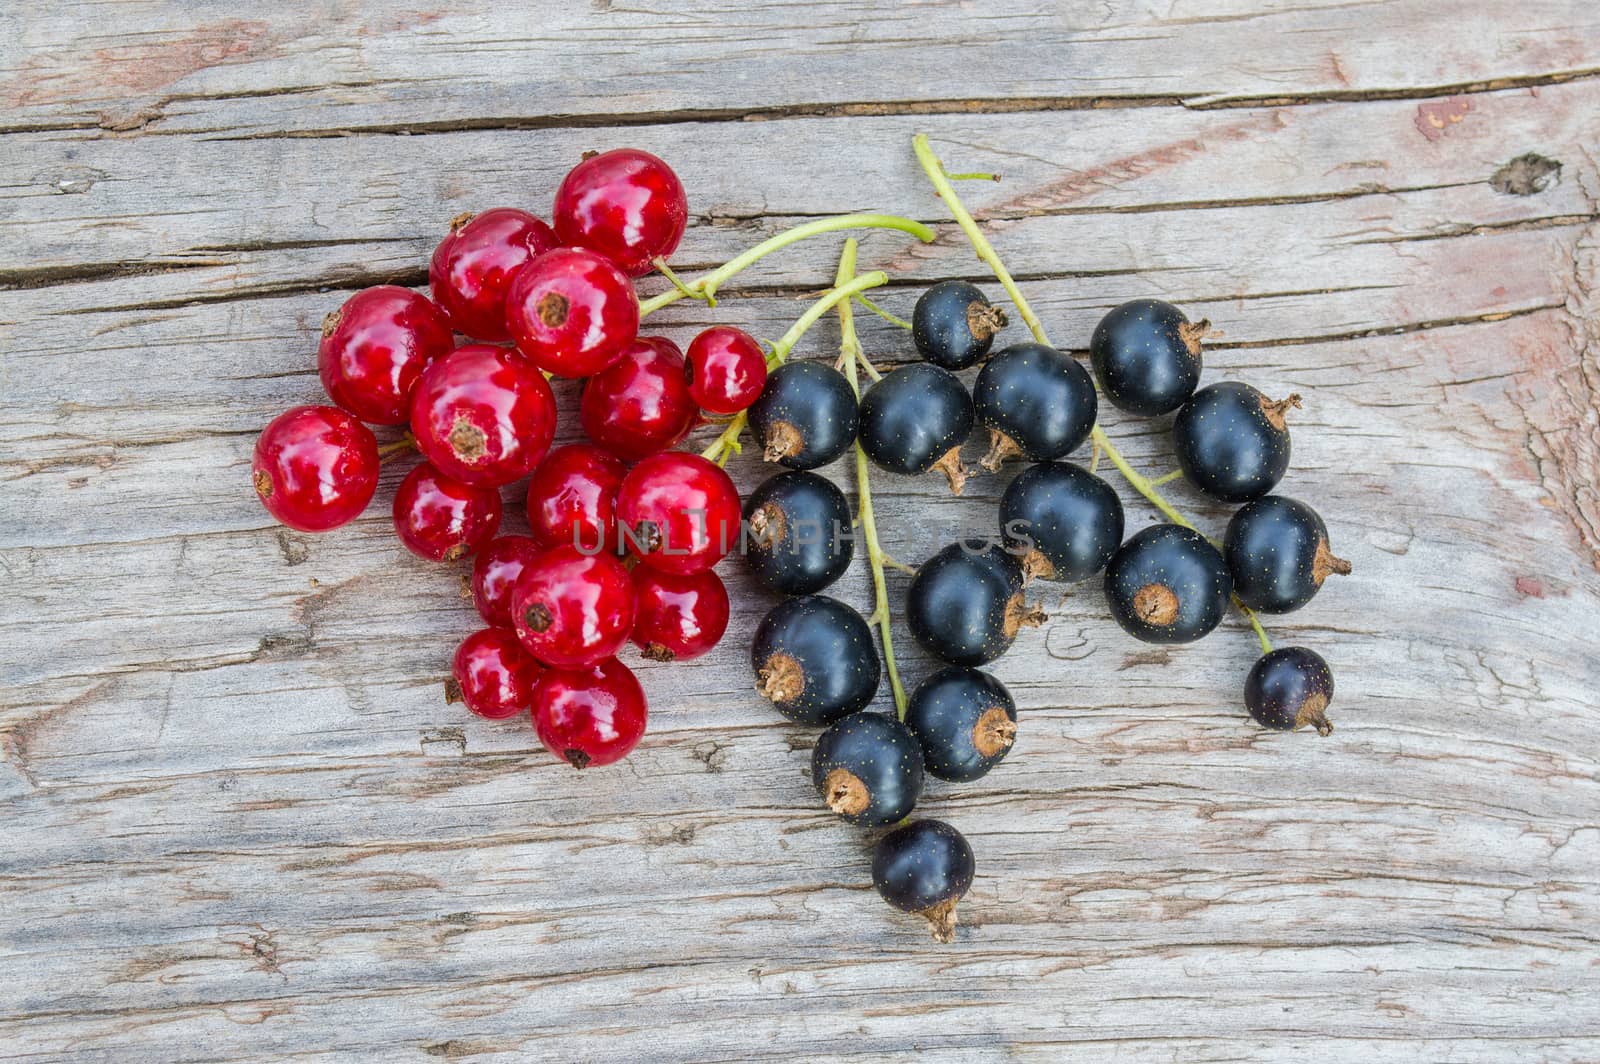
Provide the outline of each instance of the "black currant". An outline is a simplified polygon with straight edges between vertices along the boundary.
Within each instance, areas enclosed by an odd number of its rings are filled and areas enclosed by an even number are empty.
[[[1096,421],[1098,404],[1093,379],[1077,360],[1050,347],[1032,342],[1013,345],[994,355],[979,372],[972,392],[976,421],[989,430],[991,448],[980,464],[987,470],[995,472],[1006,458],[1016,456],[1032,461],[1062,458],[1082,444],[1088,437]]]
[[[1223,382],[1201,389],[1180,409],[1172,429],[1177,458],[1185,476],[1202,493],[1226,502],[1244,502],[1269,493],[1286,472],[1290,457],[1290,439],[1285,419],[1288,409],[1301,406],[1298,394],[1279,401],[1271,401],[1253,387],[1239,382]]]
[[[1244,696],[1247,710],[1263,726],[1277,730],[1291,730],[1310,725],[1322,736],[1330,734],[1334,728],[1324,714],[1332,699],[1334,684],[1332,673],[1325,660],[1312,650],[1302,647],[1282,647],[1263,655],[1252,668],[1246,680]]]
[[[751,654],[757,690],[774,704],[780,713],[797,724],[824,725],[866,707],[874,697],[880,681],[880,665],[869,627],[860,614],[847,605],[827,596],[815,595],[781,601],[763,619],[754,634]]]
[[[1213,630],[1225,615],[1233,582],[1221,553],[1196,531],[1176,524],[1157,524],[1139,531],[1117,550],[1106,568],[1105,587],[1108,604],[1115,619],[1128,633],[1147,643],[1187,643],[1201,638]]]
[[[991,304],[977,287],[965,281],[950,280],[937,283],[922,294],[915,306],[912,321],[912,334],[916,347],[924,359],[946,369],[962,369],[975,364],[989,352],[994,336],[1008,323],[1004,312]]]
[[[976,871],[972,849],[960,832],[940,820],[921,820],[905,824],[887,833],[877,844],[872,865],[873,884],[887,903],[898,910],[921,915],[929,922],[934,939],[942,944],[952,941],[957,923],[956,904],[971,886]]]
[[[922,749],[908,728],[897,719],[875,712],[858,712],[836,721],[817,739],[812,756],[812,781],[828,808],[853,824],[872,827],[894,824],[909,815],[920,796],[925,778]]]
[[[785,363],[771,372],[760,396],[749,409],[749,422],[763,449],[763,459],[794,469],[814,469],[841,457],[855,440],[857,429],[857,399],[846,377],[833,367],[812,360]]]
[[[1167,413],[1180,407],[1197,388],[1202,365],[1201,340],[1210,327],[1207,320],[1192,324],[1176,306],[1158,300],[1139,299],[1114,307],[1098,324],[1091,338],[1091,359],[1095,373],[1108,399],[1119,408],[1138,415],[1151,416]]]
[[[948,666],[921,682],[910,697],[904,722],[918,740],[927,772],[945,781],[964,782],[979,779],[1008,755],[1016,736],[1016,705],[1006,688],[990,674],[962,666]]]
[[[999,518],[1002,533],[1014,552],[1019,552],[1025,577],[1067,582],[1082,581],[1103,569],[1121,542],[1124,528],[1124,512],[1118,495],[1106,482],[1071,462],[1045,462],[1029,467],[1010,482],[1001,498]]]
[[[1265,613],[1287,613],[1301,608],[1315,595],[1329,575],[1351,573],[1350,563],[1330,553],[1326,524],[1311,507],[1285,496],[1269,495],[1243,505],[1231,519],[1224,538],[1224,554],[1234,581],[1234,591],[1247,606]]]
[[[829,586],[847,570],[853,557],[854,542],[850,506],[840,489],[824,476],[808,471],[788,471],[769,478],[748,495],[743,509],[746,526],[745,557],[757,581],[769,590],[792,595],[812,594]]]
[[[962,383],[948,371],[922,362],[891,370],[867,390],[859,407],[859,432],[861,447],[873,462],[891,472],[911,476],[939,468],[949,481],[952,492],[959,494],[968,473],[961,463],[959,450],[970,434],[974,417],[971,398]]]
[[[995,660],[1011,647],[1019,628],[1042,625],[1046,615],[1037,607],[1029,608],[1024,601],[1022,568],[1019,560],[1000,545],[957,542],[942,549],[919,568],[908,589],[906,617],[913,635],[928,652],[950,664],[977,665]]]

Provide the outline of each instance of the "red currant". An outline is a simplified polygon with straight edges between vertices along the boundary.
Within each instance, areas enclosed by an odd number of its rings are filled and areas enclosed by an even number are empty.
[[[375,493],[380,465],[376,441],[370,429],[344,410],[323,406],[299,406],[282,413],[264,429],[255,446],[251,474],[256,492],[266,510],[278,521],[300,531],[321,532],[343,525],[361,514]]]
[[[589,438],[625,460],[633,461],[672,447],[688,433],[697,416],[697,408],[685,381],[684,356],[669,339],[658,337],[642,337],[627,346],[617,364],[585,381],[580,404],[580,420]]]
[[[735,414],[747,408],[760,396],[767,378],[766,356],[757,341],[742,330],[725,326],[716,326],[703,331],[691,341],[686,359],[689,391],[696,403],[709,413],[727,415]]]
[[[450,326],[439,308],[422,295],[400,286],[384,285],[359,291],[324,319],[318,355],[319,374],[326,391],[336,404],[366,422],[377,424],[402,424],[408,419],[411,397],[424,370],[432,361],[447,354],[454,344]]]
[[[533,535],[542,547],[578,546],[587,552],[616,549],[616,496],[627,470],[620,460],[589,444],[569,444],[552,451],[535,471],[529,485],[526,510]]]
[[[684,574],[710,569],[738,543],[740,512],[739,496],[730,478],[720,467],[697,455],[672,451],[646,457],[625,477],[618,496],[619,533],[631,551],[646,564],[663,571]]]
[[[599,154],[582,161],[567,174],[556,193],[553,215],[556,230],[565,244],[588,248],[608,257],[632,277],[650,272],[653,258],[670,256],[678,245],[687,224],[688,210],[683,185],[671,168],[657,156],[635,149],[620,149]]]
[[[625,758],[643,736],[647,721],[647,705],[643,690],[632,671],[614,658],[607,658],[590,668],[579,670],[546,670],[535,689],[533,721],[539,740],[553,753],[578,769],[608,765]]]
[[[478,340],[499,342],[509,339],[505,310],[507,292],[515,273],[534,258],[561,245],[553,229],[530,213],[512,208],[496,208],[475,215],[466,213],[451,221],[450,231],[433,253],[429,273],[433,297],[456,330]]]
[[[686,575],[660,572],[647,566],[639,566],[632,573],[636,597],[636,614],[630,639],[642,649],[644,657],[657,661],[687,660],[698,657],[713,648],[725,633],[729,618],[729,597],[721,579],[713,569]]]
[[[475,557],[471,582],[472,596],[480,616],[491,626],[508,629],[512,627],[512,596],[523,571],[543,550],[538,542],[529,536],[509,535],[495,538],[478,551]]]
[[[639,303],[630,280],[608,260],[589,250],[562,247],[538,257],[516,275],[507,297],[507,326],[519,350],[541,369],[569,379],[597,374],[620,359],[624,347],[636,337],[639,320]]]
[[[403,544],[417,556],[434,561],[454,561],[481,548],[494,537],[500,523],[502,508],[498,490],[492,487],[472,486],[445,476],[429,463],[423,462],[411,471],[400,484],[393,505],[393,515],[396,531]]]
[[[562,545],[548,550],[526,566],[513,593],[513,620],[516,633],[528,651],[544,664],[558,668],[588,667],[615,654],[627,640],[634,618],[634,592],[627,568],[612,554],[587,554],[572,545]]]
[[[504,719],[529,712],[533,704],[534,692],[543,670],[519,643],[514,632],[506,628],[492,627],[475,632],[460,644],[453,658],[452,679],[446,686],[448,701],[462,701],[471,712],[488,719]]]
[[[497,487],[527,476],[544,457],[554,433],[557,414],[554,396],[547,381],[536,369],[510,349],[485,345],[466,345],[430,366],[417,388],[411,411],[411,430],[423,455],[446,475],[470,484]]]

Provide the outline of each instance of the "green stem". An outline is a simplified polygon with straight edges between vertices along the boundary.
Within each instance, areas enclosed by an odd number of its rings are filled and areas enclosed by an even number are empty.
[[[1270,653],[1273,649],[1272,644],[1255,611],[1244,604],[1237,595],[1232,595],[1233,604],[1249,622],[1260,643],[1263,654]]]
[[[863,296],[858,295],[855,300],[865,306],[875,314],[886,321],[902,329],[909,330],[913,328],[913,324],[885,310],[873,301]]]
[[[1152,485],[1158,487],[1179,479],[1183,476],[1182,470],[1174,470],[1151,481]]]
[[[1002,176],[999,172],[972,172],[950,173],[946,172],[944,176],[950,180],[985,180],[999,183]]]
[[[715,293],[725,281],[772,252],[814,236],[851,228],[886,228],[908,233],[924,243],[931,242],[936,235],[932,229],[911,219],[893,215],[864,213],[823,218],[788,229],[749,249],[720,267],[694,280],[668,290],[640,303],[640,318],[687,297],[703,298],[709,306],[715,307]]]

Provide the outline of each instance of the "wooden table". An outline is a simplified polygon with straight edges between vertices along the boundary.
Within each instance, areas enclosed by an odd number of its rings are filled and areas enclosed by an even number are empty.
[[[1600,1058],[1600,757],[1600,493],[1600,13],[1573,0],[1321,4],[1300,0],[1199,0],[1179,3],[671,4],[294,4],[271,16],[226,3],[64,1],[0,13],[0,250],[4,821],[0,879],[0,1060],[859,1059],[1574,1061]],[[1236,620],[1197,646],[1153,649],[1120,633],[1093,585],[1045,597],[1053,617],[994,667],[1022,706],[1016,753],[979,785],[933,786],[922,807],[968,834],[980,866],[956,943],[943,948],[872,894],[866,838],[821,811],[806,777],[811,734],[783,723],[753,694],[744,648],[769,599],[728,563],[736,616],[722,649],[697,666],[636,664],[653,702],[652,732],[623,766],[579,775],[546,755],[526,727],[473,720],[440,696],[450,652],[476,621],[453,570],[412,560],[392,538],[386,506],[403,462],[363,520],[320,538],[275,527],[252,497],[246,468],[257,431],[283,407],[323,399],[313,365],[318,321],[355,289],[379,282],[424,285],[426,257],[455,213],[509,203],[547,212],[554,185],[585,149],[636,144],[668,158],[689,186],[693,223],[674,262],[692,274],[808,216],[872,209],[909,214],[941,228],[929,249],[893,233],[864,236],[861,265],[893,271],[882,302],[901,315],[934,278],[987,279],[912,160],[917,130],[958,170],[1003,170],[1003,183],[962,186],[1059,344],[1079,351],[1109,305],[1159,295],[1216,324],[1206,375],[1304,395],[1285,492],[1317,505],[1356,571],[1271,631],[1322,651],[1339,677],[1332,738],[1262,732],[1239,707],[1256,642]],[[683,341],[712,319],[774,338],[833,274],[840,240],[830,237],[779,254],[725,289],[717,311],[680,303],[652,324]],[[987,531],[1004,477],[978,477],[957,501],[935,481],[875,478],[886,548],[913,563],[962,531]],[[1165,425],[1108,413],[1111,437],[1151,474],[1172,467]],[[911,356],[905,334],[868,317],[868,352],[887,365]],[[1214,533],[1227,514],[1177,485],[1173,495]],[[797,352],[831,358],[838,328],[828,321]],[[865,608],[869,582],[859,562],[836,593]],[[910,683],[930,670],[901,628],[898,646]],[[749,455],[731,464],[742,490],[767,472]],[[1130,491],[1130,528],[1154,518]]]

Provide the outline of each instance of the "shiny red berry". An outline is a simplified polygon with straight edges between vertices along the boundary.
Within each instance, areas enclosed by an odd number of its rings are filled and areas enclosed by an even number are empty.
[[[494,627],[510,629],[512,625],[512,598],[516,585],[526,566],[542,553],[543,549],[533,537],[518,535],[507,535],[494,538],[476,553],[471,581],[471,590],[475,606],[486,623]]]
[[[641,565],[632,572],[636,598],[635,618],[631,638],[648,659],[658,661],[686,660],[698,657],[713,648],[725,633],[729,618],[729,597],[721,579],[713,569],[686,575],[667,573]]]
[[[506,628],[492,627],[475,632],[460,644],[453,658],[452,677],[446,685],[447,701],[462,701],[471,712],[488,719],[504,719],[529,712],[533,704],[534,691],[544,670],[519,643],[514,632]]]
[[[380,464],[376,442],[371,431],[350,414],[332,406],[299,406],[282,413],[264,429],[255,447],[251,473],[255,490],[264,507],[277,521],[300,531],[321,532],[343,525],[361,514],[376,490]]]
[[[425,461],[412,470],[399,485],[393,505],[393,518],[397,534],[406,548],[422,558],[434,561],[453,561],[477,551],[494,537],[500,523],[502,508],[498,490],[492,487],[472,486],[448,477]]]
[[[672,451],[648,457],[635,466],[624,480],[618,496],[619,535],[630,550],[647,565],[668,572],[684,574],[709,570],[739,542],[740,502],[732,481],[722,469],[698,455]]]
[[[376,424],[402,424],[409,417],[410,399],[425,368],[450,351],[454,342],[449,324],[439,308],[422,295],[400,286],[384,285],[359,291],[324,319],[318,355],[319,376],[332,401],[361,420]]]
[[[534,472],[527,495],[527,513],[533,536],[545,548],[571,544],[591,553],[603,550],[616,552],[616,498],[627,469],[620,460],[597,447],[582,443],[565,445],[552,451]]]
[[[580,416],[585,434],[593,441],[625,460],[633,461],[672,447],[688,433],[699,412],[685,379],[685,359],[675,344],[663,337],[641,337],[626,347],[618,363],[585,381],[580,406]]]
[[[586,554],[574,546],[566,545],[549,549],[526,566],[513,593],[513,620],[516,632],[526,649],[544,664],[558,668],[588,667],[615,654],[628,639],[635,612],[633,585],[626,567],[612,554]]]
[[[735,414],[749,407],[761,394],[767,378],[766,357],[759,343],[743,330],[724,326],[716,326],[704,330],[691,341],[686,358],[689,391],[697,404],[709,413],[726,415]]]
[[[640,305],[630,280],[608,260],[593,252],[576,248],[560,248],[538,257],[516,275],[507,297],[507,325],[518,349],[540,368],[558,376],[572,378],[591,376],[614,364],[637,334]]]
[[[644,734],[647,721],[647,703],[641,686],[631,670],[614,658],[609,658],[583,670],[546,670],[536,687],[533,717],[536,734],[548,750],[578,769],[609,765],[626,757]]]
[[[687,201],[682,183],[666,163],[650,153],[634,149],[620,149],[598,154],[579,163],[563,180],[556,193],[553,216],[556,230],[565,244],[588,248],[606,256],[633,277],[650,272],[653,258],[670,256],[677,247],[687,224]]]
[[[423,455],[446,475],[473,485],[500,486],[529,475],[543,457],[553,437],[557,415],[554,396],[545,377],[513,350],[487,345],[466,345],[430,366],[418,387],[412,403],[411,430]]]
[[[509,339],[505,310],[507,292],[516,273],[534,258],[561,245],[553,229],[532,214],[513,208],[496,208],[477,214],[463,214],[452,220],[449,232],[433,252],[429,274],[433,297],[456,330],[478,340],[499,342]]]

